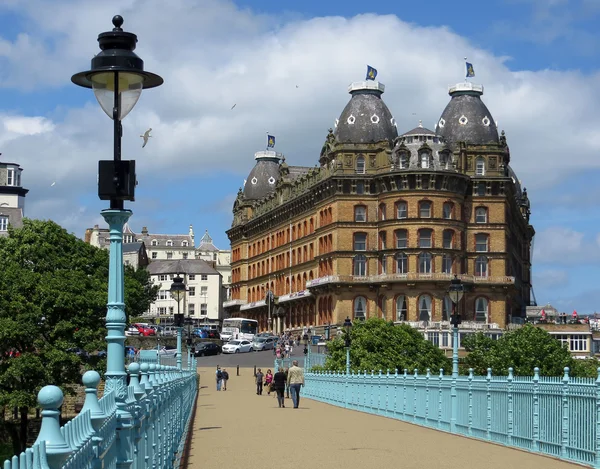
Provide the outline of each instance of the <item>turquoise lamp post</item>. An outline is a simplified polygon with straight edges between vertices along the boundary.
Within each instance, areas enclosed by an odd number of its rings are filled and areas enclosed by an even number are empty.
[[[458,305],[464,294],[464,286],[459,278],[455,275],[451,282],[448,292],[453,305],[453,312],[451,318],[452,331],[453,335],[452,374],[451,397],[452,414],[451,423],[451,431],[456,432],[456,417],[458,410],[458,402],[456,384],[459,372],[458,347],[458,336],[459,326],[461,322],[461,317],[458,310]]]
[[[170,293],[172,298],[177,301],[177,313],[174,319],[174,324],[177,329],[177,354],[176,358],[177,364],[177,369],[182,370],[182,331],[184,324],[184,316],[180,310],[180,305],[181,301],[185,296],[187,290],[183,282],[183,279],[178,272],[177,275],[174,279],[170,289]]]
[[[117,14],[112,21],[115,28],[99,35],[98,40],[101,51],[91,60],[91,69],[72,76],[71,80],[76,85],[92,89],[102,109],[113,121],[114,145],[113,160],[99,161],[98,186],[99,199],[110,201],[110,208],[101,212],[109,227],[110,239],[109,262],[108,297],[106,320],[107,334],[107,367],[105,375],[105,391],[115,391],[118,421],[117,438],[118,466],[122,468],[131,466],[131,414],[126,410],[127,388],[127,376],[124,351],[126,318],[124,300],[123,227],[133,212],[124,208],[124,200],[134,201],[135,187],[137,183],[135,173],[135,161],[122,161],[121,154],[122,119],[135,107],[143,89],[157,87],[163,83],[163,79],[159,76],[144,70],[143,60],[134,53],[137,41],[137,35],[122,30],[123,18]]]

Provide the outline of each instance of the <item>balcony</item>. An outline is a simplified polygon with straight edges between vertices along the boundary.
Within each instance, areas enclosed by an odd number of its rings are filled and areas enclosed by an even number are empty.
[[[436,330],[451,330],[452,326],[449,321],[396,321],[395,324],[406,324],[416,329],[421,330],[435,331]],[[501,327],[496,323],[487,323],[471,321],[464,321],[459,326],[459,330],[464,331],[479,331],[483,332],[488,331],[502,331]]]
[[[223,302],[223,308],[227,308],[229,307],[245,305],[247,303],[245,300],[237,299],[233,299],[235,300],[231,300]]]
[[[417,273],[395,274],[384,274],[365,276],[332,275],[318,278],[307,282],[307,288],[313,288],[321,285],[342,283],[371,284],[395,282],[422,281],[450,281],[454,278],[454,274],[446,273],[430,273],[432,274]],[[507,276],[494,276],[482,277],[465,274],[461,274],[456,276],[465,283],[504,285],[515,285],[515,277]]]

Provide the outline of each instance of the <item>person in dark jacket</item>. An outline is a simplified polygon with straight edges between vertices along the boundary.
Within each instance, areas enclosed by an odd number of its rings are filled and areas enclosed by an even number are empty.
[[[286,386],[286,375],[284,371],[280,368],[275,374],[273,378],[273,386],[277,394],[277,398],[278,402],[280,408],[285,408],[284,401],[284,393]]]

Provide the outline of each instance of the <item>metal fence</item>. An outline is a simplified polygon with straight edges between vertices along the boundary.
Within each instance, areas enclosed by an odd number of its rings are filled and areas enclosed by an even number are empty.
[[[600,367],[598,379],[573,378],[569,376],[569,369],[565,368],[563,377],[540,377],[537,367],[532,377],[514,376],[511,368],[508,376],[492,376],[489,369],[487,376],[460,376],[456,378],[444,376],[442,371],[432,375],[429,369],[425,375],[419,375],[416,369],[413,373],[363,372],[347,374],[334,372],[307,372],[304,393],[306,397],[335,405],[401,420],[433,428],[523,449],[594,467],[600,469]]]
[[[115,390],[106,393],[100,400],[96,392],[101,377],[95,370],[84,373],[82,380],[85,387],[86,398],[81,412],[64,426],[60,427],[60,407],[63,401],[63,392],[57,386],[46,386],[38,393],[38,402],[42,410],[42,421],[39,435],[33,446],[22,453],[4,462],[3,469],[93,469],[98,468],[113,469],[126,466],[135,469],[155,468],[164,469],[179,466],[197,392],[197,377],[194,360],[191,356],[186,370],[180,370],[175,367],[153,363],[131,363],[128,368],[129,385],[123,389],[124,395],[117,396]],[[121,441],[117,448],[117,433]]]
[[[310,355],[306,355],[303,357],[295,357],[276,359],[274,361],[274,368],[276,373],[280,368],[287,368],[291,367],[293,361],[298,360],[299,366],[304,368],[307,372],[314,366],[324,366],[327,355],[318,353],[311,353]]]

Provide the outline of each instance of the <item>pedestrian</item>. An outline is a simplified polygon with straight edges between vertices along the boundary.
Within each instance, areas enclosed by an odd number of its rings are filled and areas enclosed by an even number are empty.
[[[229,377],[229,375],[226,369],[224,367],[222,370],[222,377],[223,391],[226,391],[227,389],[227,384]]]
[[[293,360],[293,366],[289,369],[287,381],[289,385],[291,392],[293,404],[294,408],[298,408],[300,400],[300,390],[301,386],[303,387],[305,383],[304,378],[304,370],[298,366],[298,360]]]
[[[281,349],[279,345],[276,350],[276,356],[277,360],[280,360],[282,358],[281,353]]]
[[[216,374],[216,390],[219,391],[221,390],[222,381],[223,377],[221,369],[219,365],[217,365]]]
[[[279,408],[285,408],[284,396],[284,392],[286,385],[286,376],[284,371],[280,368],[275,374],[273,378],[273,386],[276,392]]]
[[[255,382],[257,387],[256,390],[257,390],[256,394],[258,395],[262,395],[263,387],[263,381],[264,375],[261,370],[261,368],[258,368],[256,375]]]
[[[285,345],[285,354],[286,358],[289,358],[290,354],[290,347],[288,342],[286,342]]]
[[[264,385],[268,388],[268,394],[269,396],[272,390],[271,388],[273,380],[273,375],[270,369],[268,369],[266,374],[265,377],[265,381]]]
[[[287,379],[288,377],[289,372],[289,368],[286,367],[284,371],[286,384],[285,389],[286,394],[286,398],[290,399],[290,389],[289,384]]]

